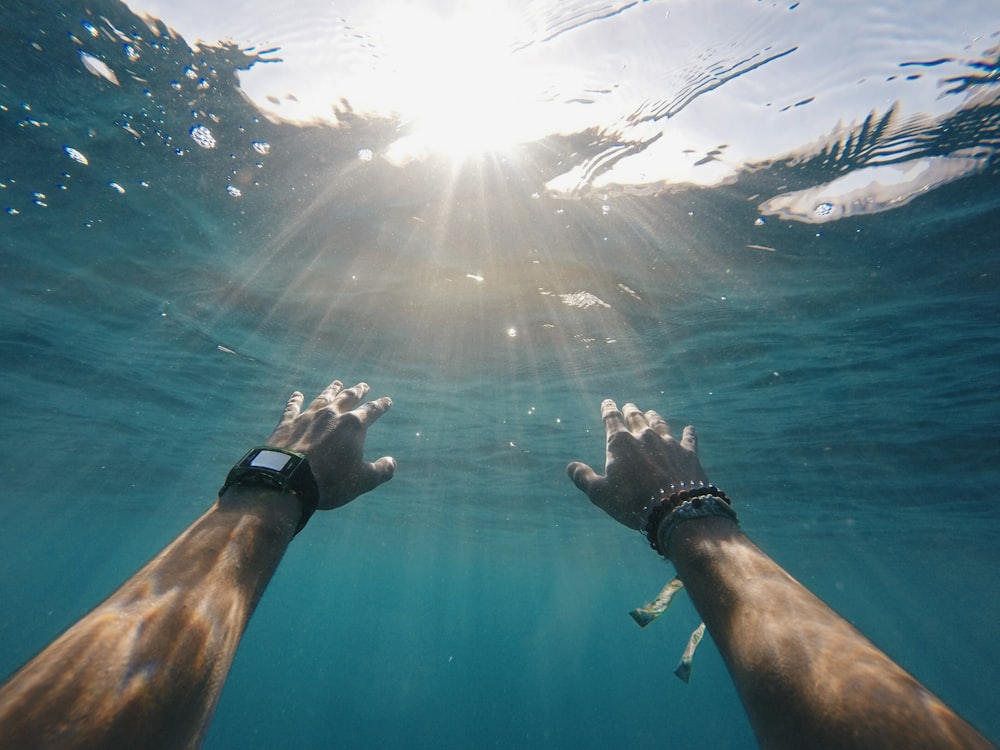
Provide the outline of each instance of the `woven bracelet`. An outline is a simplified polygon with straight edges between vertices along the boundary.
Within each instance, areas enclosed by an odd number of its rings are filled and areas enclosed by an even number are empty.
[[[670,538],[677,525],[685,521],[712,516],[726,517],[738,523],[738,519],[726,494],[713,485],[705,485],[672,493],[667,498],[661,499],[651,512],[646,522],[645,533],[652,548],[665,558],[669,559],[668,550]]]

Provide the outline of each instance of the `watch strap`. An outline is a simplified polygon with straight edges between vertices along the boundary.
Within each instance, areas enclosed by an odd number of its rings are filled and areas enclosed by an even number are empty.
[[[279,447],[265,445],[250,449],[237,464],[232,467],[223,486],[219,492],[220,498],[232,485],[254,485],[270,487],[295,495],[301,506],[301,518],[294,534],[299,534],[318,507],[320,494],[317,482],[305,455]]]

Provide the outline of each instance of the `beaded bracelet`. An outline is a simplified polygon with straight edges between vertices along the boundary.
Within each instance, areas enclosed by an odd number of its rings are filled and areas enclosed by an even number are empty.
[[[720,516],[729,518],[738,524],[738,519],[726,494],[713,485],[702,485],[674,492],[667,497],[659,500],[649,515],[644,531],[652,548],[665,558],[669,559],[668,550],[670,537],[677,526],[684,521],[711,516]]]

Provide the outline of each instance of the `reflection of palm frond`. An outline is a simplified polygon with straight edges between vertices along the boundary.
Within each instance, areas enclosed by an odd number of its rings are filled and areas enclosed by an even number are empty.
[[[887,136],[896,130],[895,123],[898,118],[898,107],[894,105],[880,118],[875,111],[871,112],[860,126],[853,128],[843,135],[834,139],[821,149],[810,161],[817,160],[836,171],[848,171],[869,162]]]
[[[863,122],[831,134],[816,150],[804,149],[772,166],[785,166],[813,175],[809,180],[815,180],[814,169],[828,173],[844,173],[864,167],[897,163],[923,157],[951,155],[959,151],[970,152],[979,149],[993,157],[1000,151],[1000,90],[987,97],[980,97],[976,103],[967,106],[936,122],[924,114],[900,119],[896,105],[881,116],[873,110]]]
[[[967,63],[974,72],[965,76],[957,76],[944,79],[943,83],[951,84],[951,88],[947,89],[945,93],[950,94],[963,93],[974,87],[985,85],[993,85],[1000,84],[1000,52],[997,52],[994,60],[974,61]]]

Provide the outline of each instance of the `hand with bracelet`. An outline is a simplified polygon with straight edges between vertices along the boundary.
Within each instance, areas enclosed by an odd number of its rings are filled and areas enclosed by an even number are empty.
[[[392,406],[388,397],[362,403],[370,389],[364,382],[348,389],[335,380],[303,411],[303,394],[294,392],[267,443],[250,451],[230,473],[216,504],[116,592],[24,666],[0,690],[0,748],[195,748],[204,737],[242,633],[290,541],[316,509],[337,508],[393,477],[396,462],[387,456],[369,464],[362,458],[366,429]]]
[[[726,663],[762,748],[991,748],[991,744],[935,696],[779,566],[742,533],[725,494],[710,485],[698,459],[696,434],[691,426],[685,427],[680,442],[674,439],[665,420],[653,411],[642,412],[631,403],[620,409],[608,399],[600,407],[607,434],[606,473],[602,476],[585,464],[573,461],[566,469],[572,481],[599,507],[627,527],[644,530],[656,550],[670,559]]]

